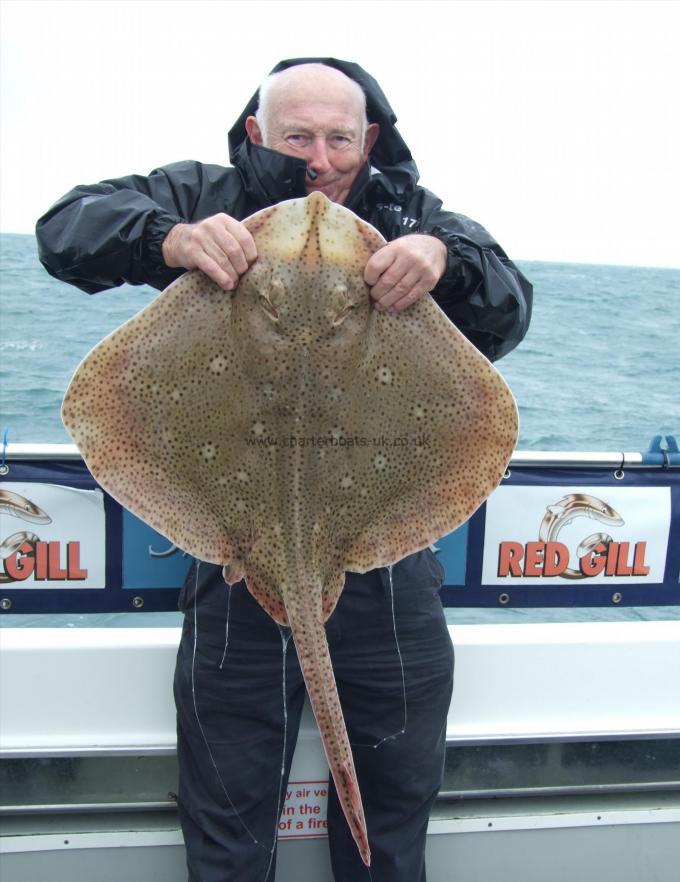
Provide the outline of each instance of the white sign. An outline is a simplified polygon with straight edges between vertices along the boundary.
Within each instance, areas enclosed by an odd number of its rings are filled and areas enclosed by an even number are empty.
[[[1,482],[0,487],[0,584],[12,588],[105,588],[106,542],[104,502],[102,490],[84,490],[59,485],[25,482]]]
[[[289,781],[282,813],[279,822],[278,839],[309,838],[315,838],[327,836],[327,809],[328,781]]]
[[[510,486],[498,488],[487,501],[482,579],[484,585],[521,585],[587,583],[614,585],[635,582],[663,583],[671,516],[670,487],[552,486]]]

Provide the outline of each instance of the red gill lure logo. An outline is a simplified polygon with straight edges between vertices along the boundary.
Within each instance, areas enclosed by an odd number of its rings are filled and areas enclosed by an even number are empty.
[[[552,505],[548,505],[538,531],[538,541],[525,543],[506,541],[499,543],[498,577],[559,577],[572,580],[586,579],[595,576],[647,576],[650,570],[645,561],[646,541],[634,542],[615,542],[608,529],[624,525],[624,520],[613,507],[603,500],[588,494],[573,493],[566,495]],[[574,550],[578,566],[571,566],[572,555],[569,547],[558,539],[560,532],[569,524],[580,518],[589,518],[602,524],[607,529],[586,534]]]
[[[64,549],[60,541],[42,541],[35,532],[27,530],[19,530],[9,535],[0,542],[0,583],[22,582],[32,577],[36,581],[81,581],[87,579],[88,571],[80,567],[80,541],[67,541]],[[53,519],[35,503],[26,497],[6,489],[0,489],[0,512],[32,524],[49,524]]]

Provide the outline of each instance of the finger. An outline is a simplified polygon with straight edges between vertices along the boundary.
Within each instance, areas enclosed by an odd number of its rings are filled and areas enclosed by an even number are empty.
[[[230,287],[234,287],[238,282],[241,275],[235,267],[227,254],[213,242],[208,242],[201,251],[197,253],[196,262],[199,268],[209,275],[211,274],[204,269],[204,265],[212,269],[215,265],[223,275],[229,278],[230,282]]]
[[[425,296],[429,291],[429,286],[421,281],[417,284],[404,296],[393,302],[390,308],[392,312],[400,312],[412,306]]]
[[[219,214],[206,219],[195,226],[192,234],[194,259],[197,259],[197,252],[203,250],[227,270],[229,262],[239,275],[244,273],[257,256],[257,250],[251,234],[243,224],[230,216],[225,214]]]
[[[392,264],[395,260],[397,255],[394,252],[388,245],[381,248],[371,256],[364,270],[364,281],[372,288],[378,280],[383,274]]]
[[[231,266],[239,276],[247,271],[249,264],[240,242],[227,230],[222,226],[211,231],[213,235],[206,238],[203,244],[205,252],[223,267],[227,272]]]
[[[376,305],[378,309],[391,309],[403,298],[409,296],[415,288],[419,294],[423,287],[423,282],[419,272],[412,268],[405,273],[390,287],[386,290],[384,294],[379,293],[376,299]],[[375,298],[374,293],[380,284],[386,279],[384,275],[377,286],[376,284],[371,292],[371,296]]]
[[[409,271],[384,295],[379,295],[379,300],[382,307],[394,308],[402,298],[410,296],[410,300],[399,308],[402,309],[421,298],[425,294],[433,290],[439,279],[438,273],[428,266],[411,265]]]
[[[408,276],[412,273],[413,268],[409,266],[407,262],[403,260],[397,260],[381,275],[375,284],[371,289],[371,297],[378,302],[382,301],[383,297],[390,292]]]
[[[228,272],[217,262],[204,252],[201,252],[196,261],[196,267],[206,274],[212,280],[225,290],[233,290],[238,282],[238,274],[232,269],[232,273]]]
[[[248,265],[252,264],[257,259],[257,250],[255,242],[250,232],[243,223],[229,216],[228,215],[227,220],[228,229],[240,245]]]
[[[379,308],[389,308],[402,297],[409,293],[412,288],[418,283],[421,274],[417,269],[405,263],[397,263],[385,273],[371,290],[371,295]]]
[[[204,253],[222,268],[237,283],[240,277],[248,268],[248,264],[242,249],[240,245],[232,235],[221,225],[206,226],[196,238],[197,258],[199,253]]]

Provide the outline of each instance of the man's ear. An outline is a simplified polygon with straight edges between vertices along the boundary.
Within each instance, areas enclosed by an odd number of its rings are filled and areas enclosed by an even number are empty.
[[[372,123],[367,127],[366,132],[364,146],[364,159],[367,159],[378,138],[380,130],[379,124],[375,123]]]
[[[253,144],[259,145],[263,145],[263,139],[261,131],[256,119],[255,116],[248,116],[245,122],[245,126],[248,137]]]

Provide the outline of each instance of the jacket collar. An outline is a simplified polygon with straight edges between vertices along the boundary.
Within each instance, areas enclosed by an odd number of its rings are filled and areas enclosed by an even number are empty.
[[[301,160],[262,146],[253,144],[247,139],[238,147],[234,160],[234,165],[240,172],[246,192],[260,207],[266,207],[284,200],[304,197],[306,193],[305,185],[306,163]],[[360,170],[353,184],[345,204],[347,208],[356,209],[370,177],[369,166],[367,162]]]
[[[260,207],[266,207],[281,201],[305,196],[305,184],[306,162],[259,145],[252,144],[248,138],[239,145],[234,157],[234,165],[240,172],[246,192]]]

